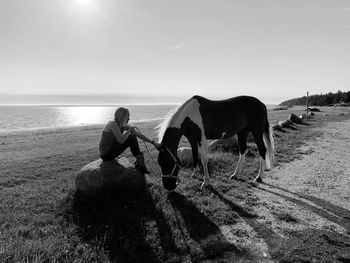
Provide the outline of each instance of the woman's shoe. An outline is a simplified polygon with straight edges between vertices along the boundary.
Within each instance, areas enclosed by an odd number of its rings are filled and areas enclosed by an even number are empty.
[[[142,173],[145,174],[150,174],[150,170],[149,172],[148,169],[144,166],[137,165],[134,167]]]
[[[141,153],[136,156],[135,168],[139,170],[141,173],[146,174],[150,174],[150,171],[146,168],[145,163],[144,155]]]

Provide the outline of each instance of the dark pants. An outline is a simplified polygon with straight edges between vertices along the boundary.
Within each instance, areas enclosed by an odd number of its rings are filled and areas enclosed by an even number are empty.
[[[127,139],[123,144],[117,143],[119,142],[114,143],[106,155],[101,155],[101,159],[104,161],[109,161],[113,160],[122,153],[123,153],[129,146],[132,153],[135,157],[141,153],[140,150],[139,146],[138,141],[135,135],[131,134],[130,134]]]

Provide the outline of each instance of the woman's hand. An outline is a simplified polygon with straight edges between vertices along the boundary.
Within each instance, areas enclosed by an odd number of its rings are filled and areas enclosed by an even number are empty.
[[[123,125],[121,129],[122,131],[126,131],[131,127],[128,125]]]
[[[134,133],[135,127],[131,126],[128,126],[127,131],[132,134]]]
[[[130,135],[131,134],[134,132],[135,128],[135,127],[128,125],[124,125],[122,128],[123,131],[127,131]]]

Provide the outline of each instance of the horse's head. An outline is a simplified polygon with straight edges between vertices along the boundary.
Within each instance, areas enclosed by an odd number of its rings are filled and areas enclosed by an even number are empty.
[[[159,150],[158,160],[158,164],[160,165],[162,173],[162,177],[163,187],[168,190],[170,191],[174,190],[177,186],[178,173],[180,168],[176,153],[175,154],[170,151],[166,146],[162,145]]]

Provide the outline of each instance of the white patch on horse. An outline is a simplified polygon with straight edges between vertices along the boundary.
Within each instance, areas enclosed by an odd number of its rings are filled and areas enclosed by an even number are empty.
[[[174,127],[174,122],[178,120],[179,116],[178,118],[179,113],[183,111],[183,110],[187,105],[193,101],[193,98],[191,98],[185,102],[181,105],[176,108],[175,108],[169,112],[165,118],[165,120],[159,124],[156,128],[157,131],[158,129],[158,136],[159,142],[161,142],[165,133],[166,129],[170,127]],[[182,123],[181,121],[180,125]]]
[[[159,140],[161,141],[167,128],[176,128],[180,129],[181,125],[184,121],[186,117],[189,117],[192,122],[193,122],[201,129],[202,133],[202,142],[204,138],[206,140],[204,129],[203,121],[199,110],[200,105],[198,101],[196,99],[192,98],[191,98],[172,112],[170,117],[158,126],[159,131],[158,136]]]
[[[206,137],[205,134],[204,126],[202,117],[199,110],[200,106],[199,102],[195,99],[193,99],[193,101],[186,106],[186,112],[191,113],[189,114],[191,115],[185,114],[181,117],[180,126],[181,124],[187,116],[188,117],[200,128],[201,132],[201,140],[198,144],[198,149],[203,167],[204,177],[204,181],[202,185],[202,186],[208,184],[209,182],[209,178],[208,165],[207,167],[208,161],[208,142]]]
[[[167,128],[176,128],[180,129],[181,125],[184,121],[186,117],[187,117],[198,126],[201,131],[201,140],[198,144],[198,152],[199,152],[204,171],[204,181],[202,186],[209,183],[209,174],[207,165],[208,163],[208,143],[205,134],[204,126],[202,117],[199,109],[201,104],[195,99],[191,98],[178,108],[172,115],[169,120],[163,123],[159,127],[159,140],[161,141]]]

